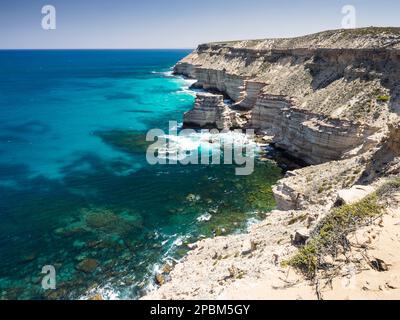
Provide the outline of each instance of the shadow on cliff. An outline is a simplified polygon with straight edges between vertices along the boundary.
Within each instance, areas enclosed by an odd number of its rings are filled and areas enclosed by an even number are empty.
[[[400,164],[399,160],[400,154],[400,126],[396,127],[391,127],[389,136],[385,138],[382,144],[379,148],[373,155],[366,168],[359,180],[358,183],[363,184],[369,184],[377,178],[384,176],[396,175],[400,174]]]

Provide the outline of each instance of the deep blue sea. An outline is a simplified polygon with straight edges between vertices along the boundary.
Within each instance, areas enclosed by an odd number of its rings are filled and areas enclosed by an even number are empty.
[[[187,80],[172,76],[170,68],[190,50],[176,50],[72,51],[0,51],[0,299],[74,299],[85,298],[95,293],[101,293],[104,298],[136,299],[156,286],[154,275],[163,272],[166,264],[174,265],[187,251],[187,244],[204,237],[244,231],[250,222],[263,218],[275,205],[270,187],[281,177],[281,170],[272,162],[257,162],[254,173],[249,176],[236,176],[232,166],[178,165],[148,165],[145,157],[146,147],[145,134],[151,128],[168,129],[168,121],[175,120],[181,124],[184,112],[192,108],[194,97],[188,88],[190,84]],[[53,265],[56,271],[57,290],[43,290],[41,268],[46,265]]]

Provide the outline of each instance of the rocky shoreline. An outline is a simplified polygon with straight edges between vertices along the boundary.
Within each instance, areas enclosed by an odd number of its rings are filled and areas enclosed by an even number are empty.
[[[301,159],[310,166],[289,172],[273,189],[277,207],[264,221],[251,227],[248,233],[202,240],[190,246],[192,250],[170,273],[171,280],[143,299],[212,299],[216,298],[237,299],[315,299],[400,298],[400,260],[398,255],[400,190],[396,189],[380,193],[379,202],[384,205],[385,213],[379,222],[372,220],[347,234],[351,255],[341,251],[331,259],[329,270],[340,270],[334,275],[321,268],[311,280],[294,268],[284,264],[313,238],[326,217],[337,207],[354,204],[377,192],[400,175],[400,67],[400,28],[369,28],[364,29],[329,31],[294,39],[274,39],[204,44],[175,66],[174,73],[198,80],[193,86],[210,92],[198,94],[194,109],[185,114],[184,125],[188,127],[212,127],[221,129],[252,128],[290,155]],[[385,261],[386,270],[376,270],[374,261]],[[355,278],[351,286],[342,283]],[[229,98],[233,103],[227,104],[224,98]]]

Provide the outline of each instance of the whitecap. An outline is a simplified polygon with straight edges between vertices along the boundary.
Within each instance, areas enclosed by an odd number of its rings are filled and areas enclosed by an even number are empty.
[[[254,225],[260,222],[261,221],[255,218],[249,218],[246,222],[246,227],[248,230]]]
[[[173,72],[173,70],[168,70],[170,71],[151,71],[152,74],[162,75],[162,76],[170,78],[174,77]]]
[[[163,137],[167,142],[162,148],[158,149],[158,158],[163,159],[175,160],[179,161],[191,156],[193,151],[208,152],[208,154],[219,154],[226,144],[238,147],[248,147],[255,156],[261,149],[251,138],[244,133],[234,131],[212,134],[206,130],[201,132],[194,132],[189,134],[171,135],[164,135]],[[177,126],[180,127],[182,123]],[[175,131],[178,128],[174,128]]]
[[[94,296],[99,295],[105,300],[120,300],[120,298],[119,293],[115,290],[111,284],[106,284],[105,286],[101,287],[97,287],[90,290],[80,297],[78,300],[87,300]]]
[[[204,214],[198,217],[197,220],[199,222],[201,222],[210,221],[212,217],[212,215],[208,213]]]

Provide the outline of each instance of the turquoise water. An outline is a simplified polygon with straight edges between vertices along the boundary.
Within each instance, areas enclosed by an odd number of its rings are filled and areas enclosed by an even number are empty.
[[[154,277],[166,263],[172,264],[184,255],[188,244],[200,238],[244,230],[249,222],[262,218],[274,207],[271,187],[281,176],[281,170],[271,162],[257,162],[255,172],[249,176],[235,176],[233,166],[157,165],[152,167],[146,163],[144,134],[151,128],[167,129],[169,120],[182,121],[183,113],[191,108],[194,100],[186,80],[171,76],[170,68],[190,51],[183,50],[138,50],[134,51],[0,51],[0,299],[74,299],[85,297],[93,292],[100,292],[107,298],[135,299],[155,286]],[[41,268],[46,265],[53,265],[56,270],[57,290],[43,290],[41,286]]]

